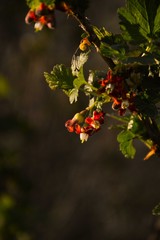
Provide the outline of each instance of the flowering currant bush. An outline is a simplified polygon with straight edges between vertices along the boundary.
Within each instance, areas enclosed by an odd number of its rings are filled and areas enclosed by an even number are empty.
[[[155,154],[160,157],[160,115],[158,105],[160,101],[160,0],[126,0],[125,6],[118,9],[118,13],[120,21],[121,34],[115,34],[107,31],[104,27],[98,28],[92,24],[85,15],[85,11],[89,5],[88,0],[68,0],[64,1],[56,0],[26,0],[29,7],[25,20],[27,24],[34,23],[34,27],[36,31],[40,31],[45,27],[52,29],[56,29],[56,23],[55,12],[60,10],[77,21],[83,32],[79,44],[79,51],[73,56],[70,68],[63,64],[55,65],[50,73],[45,72],[44,75],[47,82],[52,90],[61,89],[68,97],[71,104],[79,100],[79,93],[83,92],[88,99],[88,105],[84,109],[77,113],[70,119],[66,121],[65,126],[69,132],[78,134],[82,143],[87,141],[89,137],[93,135],[98,131],[102,129],[102,125],[110,118],[116,119],[119,132],[117,138],[121,151],[125,157],[134,158],[136,150],[133,144],[134,139],[137,139],[145,144],[149,149],[148,154],[144,157],[145,161]],[[84,74],[84,67],[86,62],[89,61],[89,55],[94,47],[106,63],[106,69],[103,71],[89,71],[88,78]],[[104,107],[107,104],[111,105],[112,113],[105,112]]]
[[[69,132],[79,135],[81,142],[86,142],[90,136],[94,135],[97,131],[101,130],[108,118],[112,118],[117,120],[117,127],[119,131],[117,138],[121,151],[125,157],[134,158],[136,151],[132,140],[137,139],[142,142],[148,147],[149,151],[144,159],[146,160],[155,154],[160,158],[160,114],[159,110],[160,96],[160,0],[126,0],[125,6],[118,9],[118,13],[120,21],[121,34],[115,34],[107,31],[104,27],[100,28],[94,27],[85,15],[85,11],[89,5],[89,0],[26,0],[29,10],[26,16],[25,20],[27,24],[34,24],[35,31],[40,31],[45,27],[52,29],[56,29],[56,21],[55,12],[60,10],[77,21],[83,32],[79,45],[79,54],[75,54],[72,59],[70,68],[63,64],[55,65],[50,73],[45,72],[44,75],[47,82],[52,90],[61,89],[67,96],[71,104],[79,100],[79,93],[83,92],[88,99],[88,105],[84,109],[77,113],[70,119],[66,121],[65,126]],[[89,59],[89,55],[94,47],[106,63],[106,68],[103,72],[98,70],[94,71],[90,70],[87,79],[84,75],[84,65]],[[112,113],[105,112],[104,107],[107,104],[111,105]],[[153,214],[160,214],[160,204],[153,209]]]

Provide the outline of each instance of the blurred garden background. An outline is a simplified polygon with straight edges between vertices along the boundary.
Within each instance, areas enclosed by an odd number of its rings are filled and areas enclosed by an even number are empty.
[[[42,74],[46,71],[50,72],[55,64],[63,63],[70,66],[71,59],[80,42],[81,31],[73,20],[62,13],[57,12],[57,29],[53,31],[45,29],[41,32],[35,33],[33,25],[27,26],[24,20],[28,10],[25,0],[21,1],[11,0],[1,2],[0,13],[0,56],[0,185],[0,240],[116,240],[120,239],[127,240],[153,240],[158,239],[159,219],[152,215],[152,210],[160,200],[160,194],[158,185],[160,181],[160,159],[153,157],[147,161],[142,160],[148,150],[141,144],[135,142],[138,149],[135,160],[125,159],[118,149],[118,144],[116,140],[116,130],[107,130],[112,122],[109,118],[100,132],[90,138],[88,142],[84,144],[80,143],[78,136],[68,133],[64,125],[66,120],[70,119],[74,114],[85,107],[86,99],[82,97],[80,102],[70,106],[68,98],[59,91],[51,92]],[[101,1],[91,0],[87,15],[91,19],[93,24],[106,27],[110,31],[116,33],[120,32],[118,24],[117,8],[124,5],[124,0]],[[91,54],[90,60],[86,66],[86,70],[93,69],[105,70],[106,66],[102,59],[95,53]]]

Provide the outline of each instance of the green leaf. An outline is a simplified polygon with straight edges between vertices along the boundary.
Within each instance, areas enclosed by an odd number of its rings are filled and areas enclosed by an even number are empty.
[[[83,68],[81,68],[79,72],[78,76],[73,82],[74,88],[75,86],[78,90],[82,85],[88,84],[87,83],[85,80],[83,72]]]
[[[135,135],[139,137],[144,136],[146,134],[146,130],[142,121],[135,115],[131,115],[130,119],[128,123],[127,129],[129,130]]]
[[[158,26],[160,20],[159,19],[159,8],[160,4],[159,0],[151,0],[153,1],[145,0],[127,0],[126,2],[126,6],[118,10],[118,13],[121,20],[120,24],[123,31],[127,34],[130,39],[130,40],[134,40],[136,42],[144,42],[144,38],[149,41],[150,38],[154,38],[154,36],[155,32],[159,31],[160,26]]]
[[[125,51],[124,47],[119,44],[111,45],[107,44],[103,42],[102,42],[100,46],[100,51],[103,56],[107,56],[108,57],[121,59],[126,58]]]
[[[87,61],[88,59],[88,54],[90,53],[82,53],[78,56],[76,56],[74,55],[72,59],[71,66],[72,73],[73,75],[78,77],[79,75],[80,70]]]
[[[74,87],[70,92],[69,90],[69,95],[68,93],[70,103],[72,104],[72,103],[77,101],[79,90],[81,86],[87,84],[87,82],[85,80],[83,72],[83,68],[82,66],[78,74],[78,77],[74,79],[73,83]]]
[[[152,211],[152,214],[158,216],[160,216],[160,203],[157,205],[156,205]]]
[[[123,62],[128,64],[129,63],[133,63],[137,62],[135,63],[140,63],[144,65],[154,64],[155,62],[155,58],[154,54],[152,54],[148,53],[147,55],[143,56],[140,57],[140,56],[135,57],[133,56],[127,58],[127,56],[124,62],[123,60]]]
[[[127,46],[126,42],[121,34],[117,34],[113,35],[114,34],[107,36],[104,35],[102,40],[101,41],[100,47],[100,51],[102,55],[107,57],[116,58],[121,60],[125,58],[126,58],[126,54],[128,50],[128,44]]]
[[[34,9],[39,6],[39,5],[41,1],[39,0],[26,0],[27,4],[29,7],[29,8]]]
[[[157,14],[154,21],[154,29],[153,30],[154,34],[155,34],[159,33],[160,35],[160,4],[157,10]]]
[[[59,65],[55,65],[53,69],[50,73],[45,72],[44,74],[45,78],[48,83],[50,88],[53,90],[57,89],[58,88],[64,90],[68,90],[73,88],[73,82],[75,78],[72,74],[71,70],[70,68],[66,68],[63,64]]]
[[[76,88],[72,88],[74,89],[70,90],[68,96],[69,96],[69,100],[72,105],[73,102],[77,102],[77,101],[79,90]]]
[[[93,29],[98,38],[101,40],[107,37],[110,38],[112,35],[112,33],[108,32],[104,27],[101,29],[100,29],[95,26],[93,26]]]
[[[26,0],[27,4],[29,7],[29,8],[33,9],[37,8],[40,4],[41,3],[45,3],[47,5],[51,5],[55,3],[55,0]]]
[[[136,135],[131,132],[132,131],[126,130],[121,132],[120,132],[117,137],[117,141],[120,143],[126,141],[128,141],[134,138],[135,136]]]
[[[135,133],[134,135],[131,131],[127,130],[124,130],[120,132],[117,137],[117,141],[118,141],[120,145],[119,146],[121,151],[125,157],[130,158],[134,158],[136,151],[133,145],[133,140],[135,137]]]

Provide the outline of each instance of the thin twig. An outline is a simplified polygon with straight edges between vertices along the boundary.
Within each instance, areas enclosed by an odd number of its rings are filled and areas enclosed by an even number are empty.
[[[100,53],[100,48],[101,42],[95,33],[93,29],[93,27],[90,22],[89,19],[84,16],[81,15],[76,13],[72,13],[72,16],[79,22],[80,26],[83,30],[84,31],[89,35],[89,41],[95,46],[97,50],[101,55],[104,60],[107,64],[111,70],[113,70],[115,66],[115,64],[111,58],[105,56]]]

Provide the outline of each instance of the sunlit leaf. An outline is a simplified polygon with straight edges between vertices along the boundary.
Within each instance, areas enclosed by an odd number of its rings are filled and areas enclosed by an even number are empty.
[[[127,0],[126,2],[126,6],[118,10],[119,16],[121,20],[121,24],[120,22],[121,27],[125,34],[128,34],[128,38],[130,38],[130,40],[134,40],[136,42],[143,42],[145,37],[148,40],[154,36],[155,32],[158,32],[160,27],[159,26],[159,8],[160,4],[159,0],[147,1],[149,0]]]
[[[80,69],[81,69],[88,59],[88,53],[82,53],[78,56],[76,56],[74,55],[72,59],[71,66],[72,73],[73,75],[78,77]]]
[[[160,4],[157,10],[157,14],[154,21],[154,27],[153,31],[155,34],[159,33],[160,35]]]
[[[47,5],[51,5],[55,3],[55,0],[26,0],[27,4],[29,7],[29,8],[33,9],[37,8],[40,4],[41,3],[45,3]]]
[[[101,29],[97,28],[99,27],[93,26],[93,29],[98,38],[101,40],[107,37],[108,38],[110,38],[112,35],[112,33],[108,32],[104,27]]]
[[[69,90],[69,101],[72,105],[73,102],[77,102],[78,94],[79,92],[77,88],[73,88],[70,92]]]
[[[100,50],[102,55],[108,57],[120,59],[122,59],[126,57],[125,55],[125,51],[124,47],[119,44],[111,45],[105,44],[107,43],[102,42],[100,46]]]
[[[73,88],[73,82],[75,77],[73,76],[70,68],[66,68],[63,64],[59,65],[55,65],[53,69],[50,73],[45,72],[44,74],[45,78],[48,83],[50,88],[54,90],[58,88],[62,89],[63,90],[68,90]]]
[[[125,157],[130,158],[134,158],[136,151],[134,146],[133,145],[133,140],[135,137],[135,133],[134,135],[131,131],[127,130],[124,130],[120,132],[117,137],[117,141],[119,142],[119,146],[121,151]]]
[[[131,132],[137,136],[144,136],[142,135],[146,134],[146,130],[143,123],[142,122],[138,117],[138,116],[133,114],[133,116],[132,114],[128,123],[127,129],[131,131]]]
[[[78,89],[83,85],[87,83],[85,80],[83,72],[83,68],[81,68],[79,72],[78,77],[73,81],[73,85]]]

